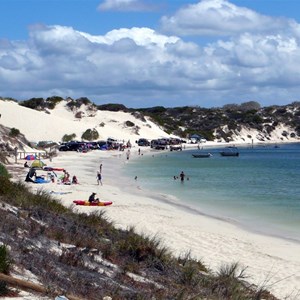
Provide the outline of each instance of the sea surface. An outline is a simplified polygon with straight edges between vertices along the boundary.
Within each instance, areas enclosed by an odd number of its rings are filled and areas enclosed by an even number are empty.
[[[208,148],[203,150],[214,154],[209,158],[195,158],[191,155],[199,150],[168,151],[144,155],[130,161],[125,168],[126,176],[138,177],[136,181],[142,189],[156,195],[163,196],[173,204],[184,210],[187,209],[192,212],[222,219],[233,222],[250,230],[261,233],[294,240],[300,242],[300,143],[287,144],[246,147],[239,147],[239,157],[224,157],[220,155],[221,148]],[[178,179],[174,180],[174,176],[178,176],[182,170],[186,175],[184,183]]]

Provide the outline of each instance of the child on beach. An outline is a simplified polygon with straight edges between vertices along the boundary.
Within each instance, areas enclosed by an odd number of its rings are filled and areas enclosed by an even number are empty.
[[[78,180],[76,176],[74,175],[72,179],[72,184],[78,184]]]
[[[96,175],[98,185],[101,184],[102,186],[102,176],[100,172],[98,170],[97,175],[97,177]]]

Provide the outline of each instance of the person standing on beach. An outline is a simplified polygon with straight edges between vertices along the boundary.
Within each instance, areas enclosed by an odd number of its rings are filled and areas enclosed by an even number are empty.
[[[100,173],[102,173],[102,164],[101,162],[99,169],[100,169]]]
[[[101,184],[102,186],[102,176],[100,172],[98,170],[97,175],[97,177],[96,175],[98,185]]]
[[[127,158],[127,159],[128,161],[130,156],[130,152],[129,148],[126,154]]]

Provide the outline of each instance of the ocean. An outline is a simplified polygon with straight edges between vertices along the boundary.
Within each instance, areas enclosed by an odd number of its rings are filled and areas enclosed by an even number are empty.
[[[239,147],[239,157],[222,157],[220,154],[221,148],[209,148],[205,149],[214,155],[209,158],[195,158],[191,155],[199,150],[168,151],[144,155],[130,161],[124,168],[124,174],[133,178],[137,176],[136,184],[143,190],[193,213],[202,214],[232,222],[249,230],[278,237],[300,241],[300,142],[291,144],[280,144],[278,148],[273,145]],[[186,175],[183,183],[178,179],[174,180],[174,176],[178,176],[182,170]]]

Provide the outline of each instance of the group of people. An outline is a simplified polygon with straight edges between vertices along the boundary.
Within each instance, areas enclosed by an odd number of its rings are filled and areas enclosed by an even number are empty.
[[[99,171],[97,171],[97,173],[96,177],[98,185],[102,184],[102,162],[99,167]],[[99,203],[99,198],[96,198],[96,193],[93,192],[89,197],[88,201],[91,203]]]
[[[70,174],[65,170],[63,170],[64,174],[61,180],[61,183],[66,184],[79,184],[78,180],[76,176],[77,175],[73,175],[72,180],[70,178]]]
[[[185,176],[188,181],[189,179],[189,177],[186,177],[185,173],[183,171],[179,174],[179,178],[178,176],[174,175],[173,179],[174,177],[174,180],[178,180],[176,179],[180,178],[181,183],[182,182],[185,180]]]

